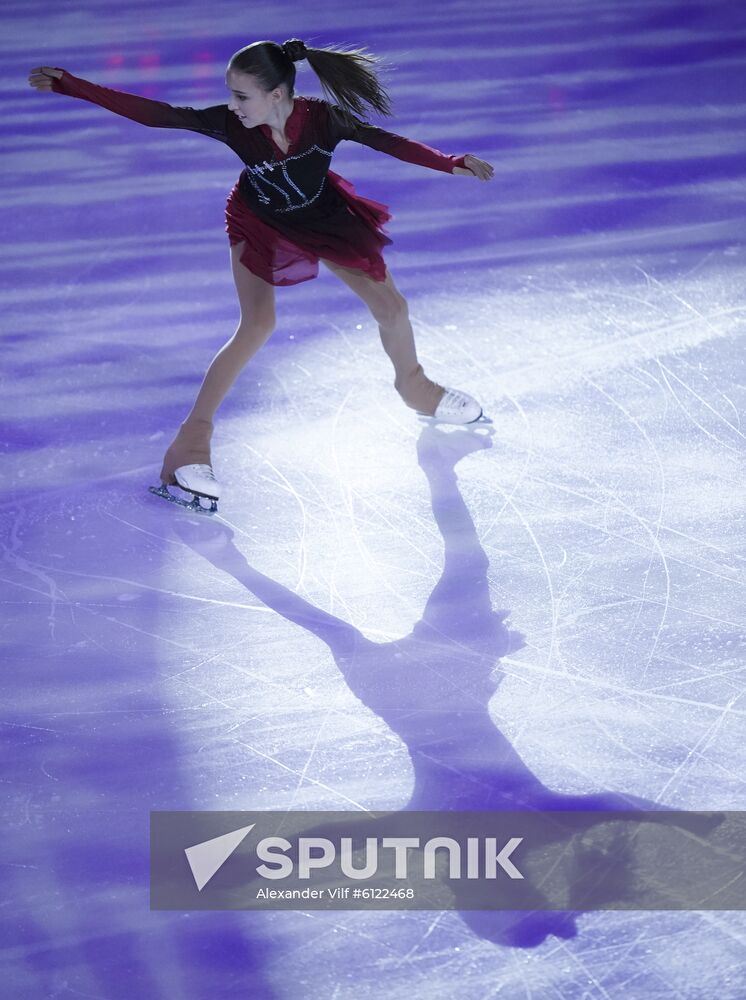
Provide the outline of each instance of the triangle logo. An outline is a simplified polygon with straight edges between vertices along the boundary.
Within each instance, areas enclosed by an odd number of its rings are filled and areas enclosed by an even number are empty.
[[[207,884],[256,824],[250,825],[184,849],[197,887],[199,892]]]

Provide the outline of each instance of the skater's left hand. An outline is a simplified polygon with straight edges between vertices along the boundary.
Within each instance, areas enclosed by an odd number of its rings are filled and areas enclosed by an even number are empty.
[[[466,154],[464,158],[465,167],[454,167],[452,173],[476,177],[484,181],[492,179],[494,175],[494,168],[490,163],[470,154]]]

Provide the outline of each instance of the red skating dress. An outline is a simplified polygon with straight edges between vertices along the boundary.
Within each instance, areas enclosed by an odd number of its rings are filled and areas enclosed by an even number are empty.
[[[244,162],[244,168],[226,204],[226,229],[231,245],[245,242],[240,261],[252,272],[273,285],[293,285],[317,276],[319,258],[364,272],[380,282],[387,276],[381,249],[392,242],[382,227],[391,217],[386,206],[358,195],[350,183],[329,169],[333,151],[341,140],[353,140],[408,162],[449,173],[465,163],[463,156],[449,156],[427,146],[350,117],[346,119],[335,106],[315,97],[297,97],[284,129],[290,145],[286,154],[273,142],[269,126],[246,128],[225,104],[201,109],[178,107],[96,85],[65,72],[52,83],[56,92],[83,99],[147,126],[184,129],[203,134],[227,144]]]

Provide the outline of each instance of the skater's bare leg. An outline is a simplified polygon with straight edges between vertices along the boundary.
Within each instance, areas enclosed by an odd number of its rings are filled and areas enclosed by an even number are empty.
[[[407,302],[395,285],[391,275],[387,270],[385,282],[378,282],[358,270],[347,268],[323,259],[325,265],[364,301],[378,324],[382,344],[393,365],[395,373],[395,387],[408,407],[429,415],[434,413],[444,393],[444,388],[428,379],[417,359],[414,335],[409,318]]]
[[[256,276],[239,262],[244,243],[231,247],[232,270],[240,306],[240,322],[234,334],[218,351],[209,366],[194,404],[165,455],[161,472],[161,481],[171,484],[175,483],[174,470],[182,465],[193,464],[211,464],[210,447],[215,412],[244,366],[267,340],[275,326],[275,299],[273,286]]]

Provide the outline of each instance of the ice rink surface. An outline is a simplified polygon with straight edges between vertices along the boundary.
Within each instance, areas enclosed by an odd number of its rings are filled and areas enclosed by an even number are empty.
[[[3,820],[2,995],[15,998],[237,998],[252,1000],[642,1000],[741,1000],[746,976],[746,921],[742,912],[609,912],[568,915],[453,912],[171,913],[148,910],[149,810],[353,810],[553,808],[625,801],[685,809],[746,809],[743,629],[744,262],[746,12],[735,2],[413,3],[291,4],[33,2],[3,6],[2,141],[3,512]],[[31,66],[58,65],[94,82],[176,104],[202,107],[224,101],[223,69],[231,53],[251,40],[365,44],[388,59],[395,118],[386,127],[450,153],[472,152],[496,165],[491,184],[425,170],[348,142],[336,152],[333,168],[394,211],[387,264],[408,301],[427,373],[478,396],[495,423],[481,432],[427,428],[398,400],[372,317],[332,275],[278,292],[278,328],[221,408],[212,458],[226,489],[219,519],[196,518],[151,496],[164,448],[188,410],[208,362],[238,321],[222,207],[242,165],[227,147],[190,133],[145,128],[78,100],[32,91],[24,82]],[[308,64],[300,64],[297,92],[319,94]]]

